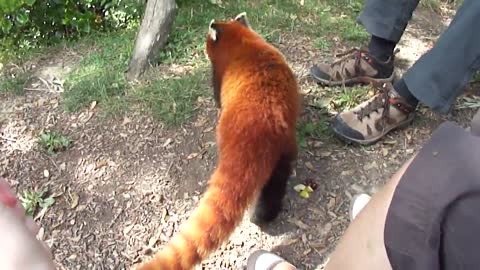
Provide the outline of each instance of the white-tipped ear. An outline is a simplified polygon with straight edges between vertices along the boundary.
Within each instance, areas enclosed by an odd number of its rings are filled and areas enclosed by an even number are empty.
[[[247,18],[247,16],[246,12],[243,12],[239,14],[235,17],[235,20],[239,22],[243,25],[249,28],[251,28]]]
[[[238,20],[243,17],[246,17],[246,12],[242,12],[236,16],[235,19],[236,20]]]
[[[217,39],[217,32],[213,27],[214,21],[216,20],[212,19],[209,25],[209,29],[208,34],[213,41],[216,41]]]

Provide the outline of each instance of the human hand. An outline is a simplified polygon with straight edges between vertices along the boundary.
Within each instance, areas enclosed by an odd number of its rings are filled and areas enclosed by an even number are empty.
[[[13,270],[53,270],[55,269],[50,252],[44,244],[36,239],[36,234],[39,228],[31,217],[27,217],[23,208],[11,190],[7,182],[0,176],[0,269]]]

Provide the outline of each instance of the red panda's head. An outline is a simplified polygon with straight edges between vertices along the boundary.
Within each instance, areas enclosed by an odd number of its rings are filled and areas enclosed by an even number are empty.
[[[245,12],[238,14],[234,19],[227,21],[218,21],[212,20],[210,24],[207,39],[206,49],[208,57],[212,61],[221,55],[233,53],[239,44],[240,46],[243,40],[253,38],[258,38],[258,36],[251,28],[248,22]]]

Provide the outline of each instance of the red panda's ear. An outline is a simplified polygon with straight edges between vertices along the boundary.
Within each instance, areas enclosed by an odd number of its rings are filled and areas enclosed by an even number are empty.
[[[239,22],[243,25],[248,28],[251,28],[246,15],[246,12],[243,12],[239,14],[235,17],[235,20]]]
[[[209,28],[208,35],[211,40],[215,42],[218,38],[217,31],[215,27],[215,21],[216,20],[212,19],[209,25]]]

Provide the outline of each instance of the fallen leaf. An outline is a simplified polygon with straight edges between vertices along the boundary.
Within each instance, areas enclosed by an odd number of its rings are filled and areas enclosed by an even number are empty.
[[[124,125],[124,126],[132,122],[132,120],[130,118],[126,117],[125,117],[123,121],[122,125]]]
[[[90,105],[90,110],[92,110],[96,107],[97,103],[97,101],[93,101]]]
[[[351,187],[356,193],[361,193],[365,192],[364,187],[363,189],[360,185],[356,184],[352,184]]]
[[[203,126],[207,123],[207,119],[202,117],[203,118],[198,118],[197,121],[196,121],[192,124],[196,127],[200,127]]]
[[[123,233],[125,236],[128,235],[129,232],[133,229],[134,225],[135,224],[131,224],[131,225],[125,227],[123,231]]]
[[[203,132],[203,133],[207,133],[213,130],[214,127],[208,127],[210,128],[206,128]]]
[[[309,226],[300,220],[298,219],[290,219],[290,222],[293,223],[300,228],[304,230],[306,230],[310,229],[310,226]]]
[[[307,244],[308,240],[306,234],[302,234],[301,239],[304,244]]]
[[[85,169],[85,173],[89,173],[93,171],[95,168],[95,164],[89,164]]]
[[[149,240],[148,245],[149,247],[153,247],[156,242],[158,241],[159,237],[155,235],[156,236],[152,236]]]
[[[79,236],[78,236],[74,238],[70,238],[70,240],[72,240],[74,242],[79,242],[81,238],[80,234]]]
[[[332,152],[325,151],[327,152],[322,152],[320,153],[320,157],[324,158],[327,157],[331,156]]]
[[[161,219],[164,223],[165,222],[168,220],[168,213],[167,209],[164,208],[162,211]]]
[[[104,160],[100,160],[100,161],[96,163],[95,170],[97,170],[107,165],[108,165],[108,161]]]
[[[315,169],[312,163],[310,162],[305,162],[305,165],[309,170],[314,171],[315,171]]]
[[[297,238],[291,238],[293,239],[288,239],[282,242],[283,247],[284,246],[288,246],[296,243],[300,240]]]
[[[192,153],[187,156],[187,160],[193,159],[194,158],[198,156],[200,154],[198,153]]]
[[[79,195],[75,193],[74,192],[71,196],[72,202],[70,206],[71,209],[73,209],[77,207],[79,203]]]
[[[364,170],[370,170],[374,168],[377,168],[378,166],[376,162],[377,161],[374,161],[372,162],[365,165],[364,164],[364,168],[363,166]]]
[[[322,241],[313,242],[309,243],[309,246],[315,249],[322,249],[326,247],[326,244],[324,240],[320,240]]]
[[[424,135],[430,135],[431,133],[431,131],[427,129],[421,129],[419,132]]]
[[[166,147],[167,146],[173,142],[173,139],[169,138],[168,138],[162,146],[162,147]]]
[[[336,202],[335,198],[330,198],[329,203],[328,201],[327,207],[329,210],[333,209],[335,206]]]

